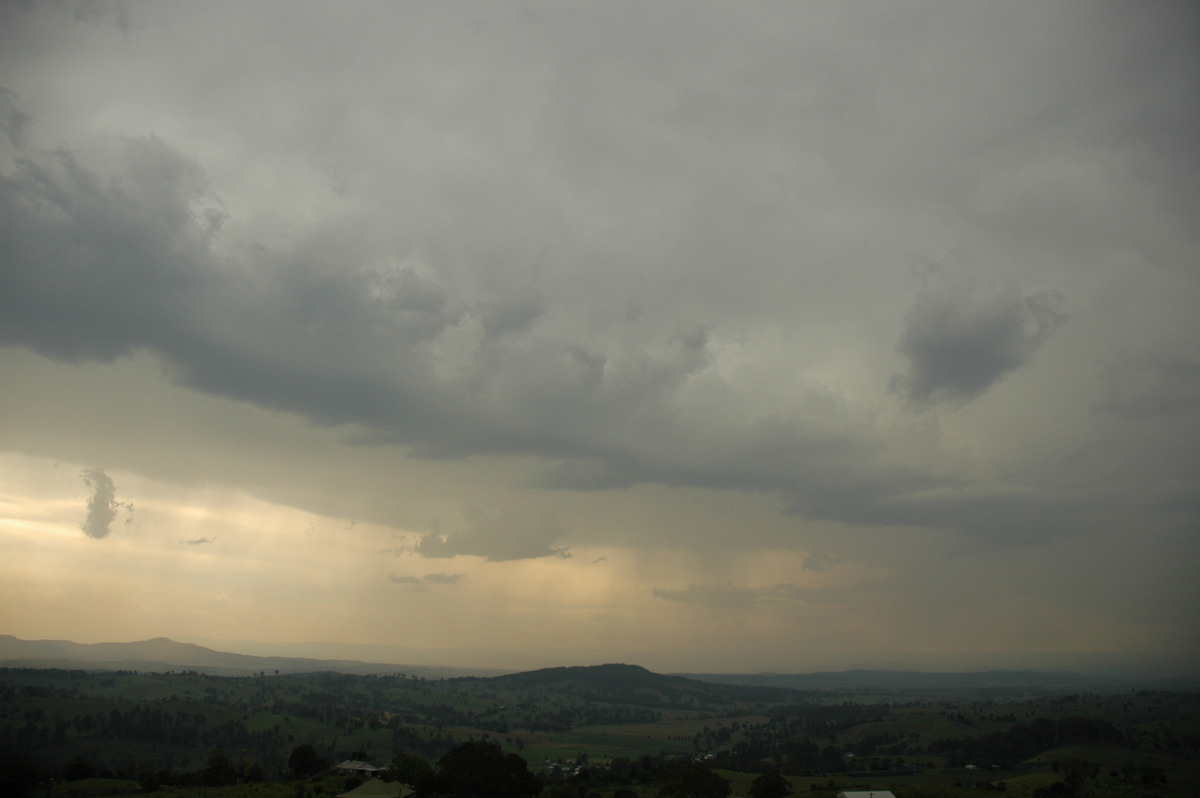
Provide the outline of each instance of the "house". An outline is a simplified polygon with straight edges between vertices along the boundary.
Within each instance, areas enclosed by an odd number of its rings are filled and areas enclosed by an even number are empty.
[[[836,798],[897,798],[892,792],[887,790],[877,790],[871,791],[849,791],[839,792]]]
[[[376,767],[367,762],[356,760],[345,760],[334,767],[335,772],[341,775],[353,776],[357,776],[368,779],[383,773],[386,769]]]

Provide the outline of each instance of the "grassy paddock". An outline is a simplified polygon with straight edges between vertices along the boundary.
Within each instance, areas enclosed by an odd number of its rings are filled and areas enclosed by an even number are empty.
[[[51,786],[47,793],[60,798],[92,798],[96,796],[109,796],[130,794],[138,791],[140,785],[135,781],[104,778],[87,778]]]

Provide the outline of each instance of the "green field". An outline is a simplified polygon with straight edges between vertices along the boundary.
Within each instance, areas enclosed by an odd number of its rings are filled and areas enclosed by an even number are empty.
[[[1137,690],[1106,694],[993,694],[983,701],[972,691],[804,691],[724,685],[656,675],[626,665],[594,669],[563,669],[511,677],[429,680],[390,676],[352,676],[328,673],[224,678],[200,674],[18,670],[0,670],[0,779],[0,794],[133,795],[153,786],[159,796],[255,796],[336,795],[346,787],[342,776],[301,783],[288,770],[289,753],[310,744],[329,765],[354,757],[386,765],[399,753],[414,754],[432,763],[457,744],[485,738],[520,756],[549,783],[564,779],[581,795],[607,796],[620,786],[651,796],[663,763],[696,759],[725,776],[736,795],[745,795],[757,774],[774,769],[785,773],[796,795],[823,798],[844,789],[891,789],[901,798],[996,794],[1027,798],[1070,794],[1100,798],[1170,798],[1200,795],[1200,693]]]

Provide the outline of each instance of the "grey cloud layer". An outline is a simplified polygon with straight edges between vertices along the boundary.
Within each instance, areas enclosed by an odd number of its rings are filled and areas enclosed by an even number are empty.
[[[0,86],[0,127],[4,132],[13,146],[17,148],[24,146],[28,130],[29,120],[29,115],[17,108],[16,98],[13,92]]]
[[[1137,356],[1127,354],[1109,360],[1105,365],[1103,376],[1108,394],[1107,398],[1097,404],[1097,409],[1130,417],[1148,417],[1179,414],[1200,406],[1200,358],[1184,351]]]
[[[771,604],[838,603],[845,600],[843,589],[830,589],[818,590],[790,583],[781,583],[763,587],[742,587],[728,584],[719,586],[693,585],[680,589],[654,588],[653,595],[664,600],[698,605],[708,609],[721,610],[742,610],[756,605]]]
[[[566,547],[553,545],[565,535],[567,530],[549,513],[536,514],[509,512],[493,517],[476,508],[468,508],[465,527],[446,536],[435,532],[421,536],[415,548],[416,553],[426,557],[439,558],[467,555],[481,556],[493,561],[515,560],[551,556],[566,558],[572,556]]]
[[[213,203],[200,165],[155,137],[125,142],[117,170],[107,176],[92,171],[65,150],[28,156],[0,184],[0,244],[7,262],[0,284],[0,336],[46,355],[75,362],[112,359],[146,349],[165,359],[175,379],[194,388],[300,414],[319,423],[357,425],[364,441],[395,441],[435,457],[493,453],[539,454],[561,462],[545,484],[572,487],[624,487],[638,482],[799,490],[807,479],[815,484],[861,477],[847,461],[867,448],[849,432],[778,417],[720,419],[676,406],[701,376],[727,394],[734,390],[708,371],[713,361],[706,330],[694,328],[609,356],[588,341],[554,340],[528,332],[541,313],[537,298],[465,300],[411,266],[391,267],[367,263],[346,230],[313,232],[287,252],[243,251],[235,257],[218,251],[209,225]],[[444,339],[474,331],[467,351],[451,371],[444,370]],[[426,539],[420,550],[428,555],[472,549],[463,535]]]
[[[805,516],[861,524],[952,526],[997,539],[1033,540],[1086,523],[1092,494],[988,482],[937,465],[893,413],[935,417],[968,409],[1037,366],[1089,301],[1093,265],[1117,250],[1157,271],[1191,268],[1196,243],[1184,217],[1195,196],[1196,84],[1180,77],[1198,64],[1184,31],[1196,16],[1169,5],[1141,14],[1104,4],[999,6],[815,4],[802,12],[782,5],[734,14],[720,5],[648,9],[616,3],[522,13],[492,5],[413,10],[364,3],[361,18],[312,7],[182,7],[170,27],[137,10],[112,31],[36,10],[8,8],[0,65],[19,82],[0,96],[0,118],[16,156],[0,177],[0,340],[69,362],[104,362],[148,350],[180,385],[344,428],[348,441],[400,445],[422,457],[512,455],[536,460],[537,488],[603,490],[647,483],[770,492]],[[1138,360],[1106,359],[1107,400],[1083,400],[1111,416],[1188,415],[1196,406],[1195,358],[1149,341]],[[416,549],[429,558],[468,554],[499,560],[565,553],[566,526],[532,513],[469,518],[462,529],[423,536]],[[986,253],[911,284],[904,264],[951,245]],[[93,82],[93,61],[106,64],[105,80],[138,87],[122,99]],[[219,51],[177,55],[196,41],[212,41]]]

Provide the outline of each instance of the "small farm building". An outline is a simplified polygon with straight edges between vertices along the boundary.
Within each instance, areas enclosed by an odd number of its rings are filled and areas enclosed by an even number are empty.
[[[335,766],[335,772],[341,775],[352,775],[367,778],[373,777],[384,772],[384,768],[376,767],[367,762],[356,760],[346,760]]]

